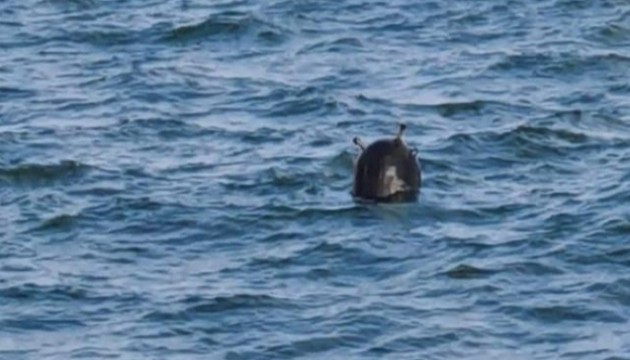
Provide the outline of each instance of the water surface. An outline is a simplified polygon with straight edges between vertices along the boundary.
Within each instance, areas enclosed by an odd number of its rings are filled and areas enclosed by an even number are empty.
[[[545,359],[630,359],[630,101],[630,5],[626,0],[448,1],[346,1],[4,0],[0,4],[0,355],[4,359]],[[420,152],[424,183],[419,203],[393,206],[360,206],[350,198],[354,135],[370,141],[395,134],[399,121],[408,124],[407,141]]]

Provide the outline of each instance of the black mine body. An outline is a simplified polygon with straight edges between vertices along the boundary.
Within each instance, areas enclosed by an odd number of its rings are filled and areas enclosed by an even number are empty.
[[[359,138],[354,138],[353,142],[360,147],[361,151],[354,169],[354,181],[352,195],[358,200],[377,202],[412,202],[417,200],[421,184],[421,174],[415,151],[409,149],[401,139],[406,126],[401,123],[398,135],[393,139],[385,139],[376,141],[365,147]]]

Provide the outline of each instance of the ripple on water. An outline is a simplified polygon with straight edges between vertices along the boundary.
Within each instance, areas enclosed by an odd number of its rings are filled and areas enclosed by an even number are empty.
[[[34,186],[45,186],[57,182],[69,181],[80,176],[90,169],[89,166],[72,160],[63,160],[56,164],[24,164],[8,168],[0,168],[0,178],[6,183],[17,186],[29,185]]]
[[[238,40],[249,38],[262,43],[271,45],[280,44],[286,40],[290,34],[290,31],[263,19],[258,16],[251,13],[236,11],[224,11],[226,12],[215,13],[203,21],[195,24],[177,26],[166,34],[165,40],[175,42],[185,42],[221,41]]]

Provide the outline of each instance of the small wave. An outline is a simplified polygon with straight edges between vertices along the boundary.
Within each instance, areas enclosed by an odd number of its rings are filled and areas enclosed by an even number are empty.
[[[611,21],[605,24],[600,24],[587,30],[585,36],[588,39],[596,42],[599,44],[605,44],[612,47],[619,46],[627,46],[630,42],[630,28],[621,21]]]
[[[79,12],[87,10],[94,9],[99,5],[99,2],[95,0],[65,0],[61,1],[51,1],[50,4],[59,7],[61,11],[68,12],[72,12],[74,11]]]
[[[326,167],[335,173],[345,176],[350,175],[352,171],[354,159],[354,155],[347,151],[342,151],[336,155],[326,161]]]
[[[276,25],[261,19],[249,13],[233,11],[229,11],[212,15],[207,19],[200,23],[189,25],[180,26],[169,31],[165,38],[168,41],[182,42],[199,41],[215,38],[240,38],[249,35],[254,35],[257,39],[266,43],[281,43],[286,39],[288,31]]]
[[[85,345],[80,348],[76,349],[69,352],[69,358],[76,359],[112,359],[119,358],[120,354],[116,350],[109,348],[103,348],[95,346],[87,346]]]
[[[560,268],[538,262],[530,261],[522,262],[512,263],[504,265],[504,272],[512,272],[516,273],[520,275],[543,276],[547,276],[560,275],[565,272]]]
[[[322,258],[335,258],[342,259],[342,263],[346,264],[350,264],[354,263],[363,266],[368,265],[373,265],[377,263],[382,263],[398,259],[393,257],[376,254],[361,248],[338,243],[332,243],[327,241],[323,241],[298,252],[297,257],[308,262],[313,262],[313,259]]]
[[[357,28],[367,33],[380,34],[414,32],[424,27],[422,18],[410,17],[400,11],[388,12],[380,11],[371,16],[369,16],[363,19],[352,20]]]
[[[360,94],[355,96],[356,102],[357,100],[361,104],[363,108],[368,106],[372,114],[376,114],[386,116],[395,116],[391,109],[395,108],[400,105],[391,100]],[[404,106],[410,111],[419,111],[426,110],[428,106],[423,105],[419,106]]]
[[[374,347],[369,350],[370,355],[381,355],[390,353],[413,352],[422,349],[431,348],[443,345],[456,343],[460,341],[460,334],[450,331],[441,331],[432,335],[422,336],[414,336],[404,335],[398,336],[393,339]]]
[[[314,207],[275,206],[270,206],[268,205],[264,207],[265,213],[262,218],[266,220],[279,219],[287,219],[301,220],[316,219],[321,220],[333,217],[347,216],[350,217],[363,212],[364,208],[355,204],[350,205],[346,205],[326,207],[322,206]]]
[[[593,73],[597,72],[608,75],[615,72],[620,74],[624,74],[630,62],[630,58],[616,52],[610,52],[605,54],[597,53],[578,54],[574,53],[530,53],[506,55],[486,69],[490,71],[522,72],[526,72],[531,75],[547,77],[570,76],[581,76],[586,72]]]
[[[30,184],[28,185],[48,184],[53,182],[67,180],[81,175],[91,167],[75,161],[65,160],[55,164],[50,165],[36,164],[25,164],[10,168],[0,168],[0,181],[4,180],[9,183],[19,185]]]
[[[331,96],[324,94],[310,88],[306,88],[298,91],[292,91],[276,99],[271,107],[262,112],[264,116],[273,118],[303,115],[313,113],[320,115],[327,115],[335,112],[340,109],[346,108],[347,105]]]
[[[606,224],[606,228],[610,233],[618,235],[630,235],[630,219],[615,219],[616,221]],[[630,199],[630,193],[625,197]],[[625,199],[624,202],[629,200]]]
[[[22,301],[35,300],[42,300],[46,301],[55,300],[65,301],[84,300],[90,296],[87,291],[83,289],[66,285],[41,285],[29,283],[27,284],[0,289],[0,295],[2,298]]]
[[[248,190],[257,189],[264,193],[269,191],[276,192],[280,189],[285,189],[285,191],[296,191],[301,189],[305,189],[313,185],[313,178],[314,174],[310,173],[306,173],[297,169],[293,170],[282,167],[271,167],[258,173],[255,178],[248,176],[244,177],[240,176],[232,176],[222,182],[222,186],[228,190]]]
[[[306,187],[309,183],[309,179],[310,177],[293,173],[289,171],[285,171],[279,168],[273,167],[267,171],[265,177],[270,179],[270,184],[276,188],[301,188]]]
[[[519,71],[524,69],[531,70],[558,61],[548,54],[534,53],[526,53],[524,54],[514,54],[506,55],[499,61],[489,66],[488,70],[505,71]]]
[[[173,119],[155,118],[143,118],[134,120],[124,120],[120,121],[114,126],[110,127],[105,135],[117,139],[121,136],[135,138],[142,136],[154,136],[168,140],[173,139],[195,137],[200,137],[217,134],[215,129],[206,128],[196,125],[187,123],[183,121]]]
[[[62,230],[70,228],[77,223],[80,216],[78,215],[62,214],[53,217],[42,222],[43,223],[32,231],[40,231],[44,232],[45,231]]]
[[[443,159],[431,156],[426,156],[427,152],[420,154],[419,161],[422,171],[428,173],[450,173],[454,172],[454,164],[447,159]]]
[[[518,158],[540,158],[546,155],[562,155],[569,149],[586,143],[591,139],[587,135],[582,133],[563,129],[558,129],[526,125],[520,125],[503,132],[485,131],[474,133],[461,133],[453,135],[447,139],[446,146],[456,148],[461,148],[461,151],[473,151],[486,153],[489,148],[493,148],[499,151],[509,158],[517,157]]]
[[[630,266],[630,248],[624,246],[624,248],[612,250],[607,252],[603,255],[609,263],[615,263],[620,264],[626,266]]]
[[[28,316],[21,316],[17,319],[11,318],[0,321],[0,326],[4,331],[14,329],[29,331],[44,331],[57,332],[62,331],[67,328],[81,328],[87,326],[83,321],[66,317],[60,319],[51,317],[26,315]]]
[[[293,277],[298,278],[307,277],[313,280],[324,279],[335,275],[344,274],[356,274],[356,267],[368,267],[377,264],[385,264],[399,259],[373,253],[367,250],[338,243],[332,243],[325,240],[281,257],[255,257],[250,260],[247,266],[254,271],[267,271],[271,269],[278,271],[283,269],[300,268],[304,267],[305,271],[293,271],[278,276],[282,278],[286,278]],[[327,264],[325,267],[319,267],[315,265]],[[371,273],[369,269],[360,273]],[[337,265],[337,260],[341,264],[345,265]],[[378,276],[384,276],[382,272]]]
[[[598,295],[605,299],[619,304],[625,307],[630,306],[630,280],[621,278],[611,282],[599,282],[591,285],[586,289],[590,292]]]
[[[597,309],[589,306],[581,305],[565,306],[567,305],[553,305],[549,306],[503,306],[498,311],[528,320],[535,320],[545,323],[556,324],[569,321],[588,322],[621,323],[626,323],[626,319],[615,312],[610,310]]]
[[[613,264],[625,267],[630,267],[630,249],[626,247],[622,247],[602,252],[580,253],[574,252],[570,253],[566,252],[557,254],[565,256],[568,262],[574,264],[581,266],[594,266],[598,265],[605,266],[610,266]],[[597,239],[604,237],[610,237],[610,234],[601,234],[601,236],[597,236]],[[620,239],[624,239],[622,236]]]
[[[306,46],[298,51],[300,55],[312,53],[343,53],[348,52],[355,53],[359,51],[363,48],[363,44],[358,38],[350,37],[344,37],[333,40],[321,41],[311,45]]]
[[[236,135],[240,135],[241,139],[245,142],[253,144],[258,145],[269,142],[274,142],[276,143],[281,142],[289,138],[293,135],[293,132],[291,131],[276,129],[268,127],[262,127],[256,129],[252,131],[243,131],[235,133]]]
[[[84,30],[65,33],[59,40],[67,41],[69,39],[72,41],[77,43],[88,44],[98,47],[105,47],[130,44],[138,41],[137,34],[121,29],[104,29],[102,30],[96,30],[88,31]]]
[[[531,110],[531,106],[522,104],[500,101],[476,99],[478,100],[456,100],[445,102],[417,104],[413,103],[398,103],[387,100],[370,98],[361,95],[357,99],[363,102],[388,107],[399,107],[405,110],[416,113],[421,112],[435,112],[441,116],[447,118],[455,118],[459,117],[467,119],[469,116],[495,112],[500,112],[508,114],[512,114],[517,111],[522,112]],[[448,78],[435,80],[420,86],[434,85],[450,81]]]
[[[431,210],[423,214],[426,218],[426,221],[441,222],[445,221],[478,223],[479,222],[488,222],[488,216],[479,211],[475,208],[467,206],[461,206],[449,207],[442,204],[433,204],[429,203]],[[447,188],[453,188],[453,183],[457,181],[449,180]]]
[[[466,102],[452,103],[448,103],[437,105],[436,108],[439,114],[444,117],[451,117],[455,115],[463,112],[468,113],[472,113],[476,114],[480,113],[486,104],[484,101],[476,101]]]
[[[460,264],[454,268],[449,270],[445,273],[448,277],[455,279],[476,279],[488,277],[494,273],[494,271],[483,269],[473,266],[464,264]]]
[[[272,90],[242,99],[238,104],[246,103],[256,111],[261,117],[278,118],[282,118],[290,116],[297,116],[312,113],[323,115],[332,113],[347,109],[348,105],[334,97],[326,91],[326,83],[316,86],[292,87],[284,85],[274,85]]]
[[[363,341],[363,337],[352,335],[342,335],[338,336],[309,337],[305,339],[293,341],[287,344],[278,345],[266,347],[263,351],[264,354],[270,358],[303,357],[308,354],[312,354],[321,352],[325,352],[340,348],[356,346]]]
[[[2,97],[3,101],[20,99],[32,97],[38,93],[33,90],[22,89],[14,87],[0,86],[0,97]]]
[[[96,47],[102,47],[121,46],[139,43],[147,43],[156,40],[156,34],[161,34],[167,28],[169,24],[165,22],[159,22],[145,28],[141,28],[124,26],[117,24],[105,24],[101,25],[93,24],[87,27],[83,26],[66,28],[59,29],[59,33],[54,36],[47,39],[48,43],[54,42],[60,44],[64,44],[71,42],[81,44],[85,44]],[[85,13],[74,15],[69,15],[64,18],[70,22],[86,22]]]
[[[190,318],[194,318],[200,315],[207,314],[234,311],[244,311],[251,310],[255,311],[265,309],[290,309],[296,307],[291,301],[267,295],[236,294],[228,296],[219,296],[208,299],[196,296],[188,297],[178,303],[186,307],[182,310],[173,312],[157,311],[153,311],[144,315],[144,319],[148,320],[161,321],[171,319]]]
[[[84,210],[81,215],[91,220],[97,220],[104,217],[110,218],[113,217],[120,220],[125,219],[126,221],[121,222],[116,226],[110,227],[107,232],[111,234],[122,233],[147,234],[145,233],[157,232],[159,237],[173,231],[184,231],[197,224],[196,220],[189,217],[197,211],[197,207],[175,201],[171,202],[145,197],[116,197],[97,206],[91,207]],[[147,213],[157,214],[172,213],[179,214],[179,216],[171,216],[161,222],[146,222],[146,216]]]

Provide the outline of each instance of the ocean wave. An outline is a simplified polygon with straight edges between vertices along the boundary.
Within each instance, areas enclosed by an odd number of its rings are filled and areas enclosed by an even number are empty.
[[[267,44],[278,44],[283,42],[289,37],[290,31],[263,19],[251,13],[236,11],[226,11],[221,13],[217,13],[210,16],[205,20],[196,24],[179,26],[169,31],[165,38],[168,41],[181,42],[204,41],[211,40],[217,38],[222,40],[229,39],[238,39],[247,36],[253,36],[255,40]]]
[[[344,103],[329,95],[327,95],[317,89],[310,87],[301,89],[288,91],[280,93],[276,93],[271,96],[272,103],[263,111],[263,115],[267,117],[283,117],[296,116],[308,114],[315,114],[321,116],[328,115],[337,112],[345,107]]]
[[[627,46],[630,42],[630,37],[629,33],[630,29],[627,24],[622,18],[618,20],[611,20],[604,24],[600,24],[591,27],[584,31],[586,38],[591,40],[600,44],[605,44],[611,46]]]
[[[496,71],[513,73],[516,72],[527,72],[534,76],[541,76],[545,77],[554,76],[579,76],[586,72],[595,73],[608,74],[612,72],[623,73],[630,62],[630,58],[618,52],[598,53],[593,52],[580,54],[572,53],[564,53],[537,52],[533,53],[511,54],[505,56],[500,60],[490,65],[486,71]]]
[[[376,355],[380,356],[392,353],[411,353],[431,348],[434,349],[454,342],[458,342],[461,340],[461,336],[457,332],[444,330],[430,335],[423,335],[419,334],[415,336],[411,335],[401,334],[396,336],[392,336],[390,340],[386,341],[379,345],[371,347],[367,353],[370,355]]]
[[[53,316],[35,316],[23,315],[18,318],[12,317],[0,320],[0,327],[2,327],[4,331],[14,331],[18,332],[23,331],[46,331],[53,332],[70,329],[79,329],[84,328],[88,325],[82,320],[63,317],[64,318],[57,318]]]
[[[459,153],[468,152],[482,154],[490,152],[499,159],[511,162],[537,158],[564,156],[573,151],[578,151],[582,147],[597,140],[584,133],[572,130],[526,125],[519,125],[503,131],[483,131],[472,133],[460,133],[452,135],[445,141],[443,146]]]
[[[472,101],[470,102],[456,102],[440,104],[435,106],[436,109],[441,116],[447,117],[451,117],[462,112],[467,113],[479,114],[484,107],[485,107],[487,103],[483,101]]]
[[[72,228],[77,223],[80,218],[80,215],[61,214],[48,219],[44,221],[36,228],[33,231],[45,232],[50,231],[60,230]]]
[[[281,357],[288,357],[303,356],[306,354],[315,354],[341,348],[353,347],[361,343],[362,337],[357,335],[336,335],[334,336],[326,336],[316,337],[308,336],[300,340],[294,340],[284,344],[265,346],[259,354],[259,355],[272,358]],[[238,357],[255,355],[252,353],[239,354],[235,352],[231,355]]]
[[[627,319],[613,311],[605,309],[599,309],[594,306],[590,306],[579,304],[573,305],[524,306],[508,305],[500,307],[499,311],[507,315],[512,316],[522,320],[551,324],[556,324],[559,322],[582,322],[625,323]]]
[[[287,310],[295,307],[293,301],[268,295],[260,295],[243,293],[224,296],[218,296],[210,298],[204,298],[197,296],[190,296],[182,299],[176,304],[183,309],[176,311],[165,311],[159,310],[151,311],[143,315],[144,320],[160,322],[179,319],[183,320],[214,313],[234,312],[245,311],[259,311],[267,309],[272,309]]]
[[[311,53],[339,53],[350,52],[355,53],[363,48],[363,42],[357,38],[349,37],[344,38],[339,38],[331,40],[317,42],[317,43],[305,46],[297,52],[299,55]]]
[[[92,168],[85,164],[75,161],[69,160],[65,160],[55,164],[24,164],[13,167],[8,167],[0,168],[0,179],[14,185],[29,185],[29,186],[50,184],[61,181],[69,181],[78,178]]]
[[[20,88],[18,87],[0,86],[0,95],[6,100],[13,100],[27,98],[34,96],[38,93],[33,90]]]
[[[88,291],[84,289],[66,285],[40,285],[32,283],[27,283],[22,285],[12,286],[0,289],[0,296],[6,299],[10,299],[18,301],[39,301],[43,300],[48,301],[70,301],[85,300],[91,297],[91,295]]]
[[[461,264],[449,270],[445,274],[449,277],[455,279],[471,279],[484,278],[492,275],[495,271],[479,268],[471,265]]]
[[[126,119],[122,120],[113,125],[106,128],[103,135],[116,140],[123,138],[128,138],[136,140],[143,137],[152,137],[161,138],[165,140],[172,140],[181,138],[200,137],[204,137],[217,134],[220,130],[219,129],[203,127],[180,120],[167,118],[141,118],[132,120]]]

